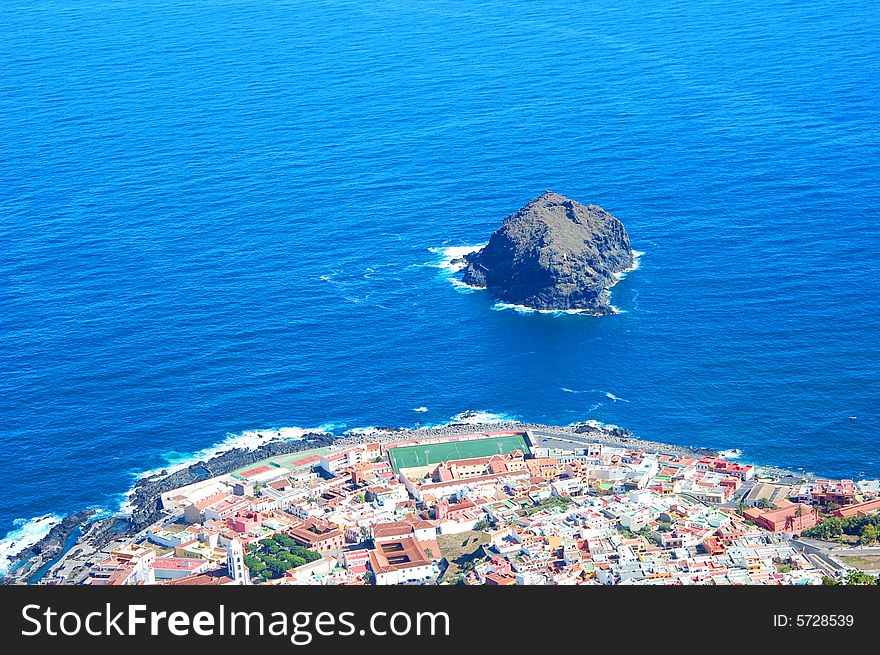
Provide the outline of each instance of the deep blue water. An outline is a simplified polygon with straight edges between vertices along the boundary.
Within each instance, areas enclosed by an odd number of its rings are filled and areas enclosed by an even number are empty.
[[[847,477],[880,477],[880,275],[880,14],[870,3],[836,0],[781,2],[653,0],[552,3],[539,0],[443,1],[133,1],[6,0],[0,7],[0,413],[0,535],[17,527],[13,520],[115,504],[137,474],[251,429],[332,424],[345,427],[439,423],[468,408],[558,424],[589,418],[626,426],[645,438],[714,447],[740,447],[748,460]],[[461,293],[437,267],[439,247],[480,244],[504,217],[547,188],[606,208],[625,222],[642,264],[614,289],[613,302],[625,312],[608,318],[528,315],[496,310],[485,292]]]

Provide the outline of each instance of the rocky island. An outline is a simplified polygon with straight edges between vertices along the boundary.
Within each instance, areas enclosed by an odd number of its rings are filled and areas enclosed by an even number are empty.
[[[552,191],[547,191],[504,219],[500,228],[494,232],[485,247],[458,260],[463,266],[463,282],[471,286],[489,288],[501,301],[538,310],[576,310],[595,315],[605,315],[615,313],[609,302],[609,290],[618,280],[621,274],[633,268],[636,260],[628,235],[621,221],[597,205],[584,205]]]

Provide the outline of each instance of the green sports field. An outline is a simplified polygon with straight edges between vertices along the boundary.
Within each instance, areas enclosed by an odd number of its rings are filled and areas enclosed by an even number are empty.
[[[521,450],[528,455],[529,449],[524,435],[515,435],[456,442],[451,442],[398,447],[388,450],[390,462],[396,473],[401,469],[423,466],[453,460],[481,457],[498,454],[506,454],[514,450]]]
[[[301,467],[294,465],[301,460],[305,460],[310,457],[323,455],[328,452],[328,448],[322,447],[303,451],[298,451],[268,458],[240,468],[232,473],[233,477],[243,480],[249,479],[243,473],[254,470],[263,466],[279,469],[279,474],[283,473],[282,468],[291,471]],[[314,462],[307,462],[308,466],[314,464]]]

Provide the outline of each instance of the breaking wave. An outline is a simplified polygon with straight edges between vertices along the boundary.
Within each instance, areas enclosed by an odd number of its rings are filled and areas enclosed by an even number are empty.
[[[328,434],[343,426],[333,423],[328,423],[314,428],[284,427],[278,429],[262,430],[250,430],[234,434],[229,434],[223,441],[194,453],[177,453],[173,452],[164,454],[167,464],[138,474],[138,478],[151,477],[164,471],[169,474],[187,467],[200,461],[207,460],[234,449],[255,450],[268,442],[298,440],[310,433],[323,433]]]
[[[578,315],[593,316],[592,313],[586,310],[575,309],[561,310],[546,310],[538,309],[522,305],[498,301],[492,306],[492,310],[497,311],[512,310],[520,314],[525,315],[538,313],[557,317],[565,315]]]
[[[509,414],[486,411],[469,410],[457,414],[453,416],[448,424],[489,424],[511,422],[518,421],[517,417]]]
[[[464,268],[464,263],[455,261],[471,253],[479,250],[487,244],[483,243],[472,246],[452,246],[440,248],[429,248],[430,252],[439,255],[439,261],[433,265],[441,270],[441,275],[449,280],[454,287],[461,292],[468,293],[483,289],[483,287],[469,285],[463,282],[456,274]]]
[[[27,548],[44,538],[54,526],[63,519],[59,516],[52,513],[27,520],[23,519],[18,519],[13,522],[17,527],[0,540],[0,577],[2,577],[9,571],[13,558]]]

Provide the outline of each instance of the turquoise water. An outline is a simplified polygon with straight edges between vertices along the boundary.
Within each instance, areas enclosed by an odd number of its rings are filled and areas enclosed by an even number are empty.
[[[880,351],[878,253],[880,246],[880,11],[859,2],[693,2],[673,1],[299,2],[8,2],[0,7],[0,438],[5,473],[0,491],[0,531],[24,540],[35,516],[67,513],[91,505],[114,508],[139,472],[179,460],[245,430],[289,427],[439,424],[467,408],[551,424],[590,419],[627,426],[644,438],[744,451],[744,459],[846,477],[879,477]],[[625,223],[642,261],[612,292],[621,313],[607,318],[525,315],[497,307],[485,292],[463,293],[439,266],[445,248],[483,243],[502,218],[547,188],[610,210]]]

